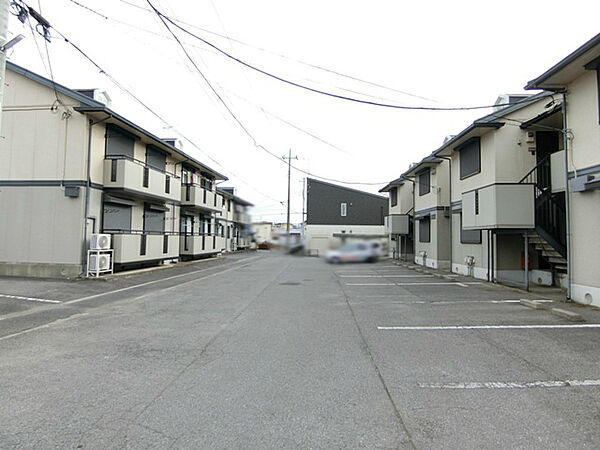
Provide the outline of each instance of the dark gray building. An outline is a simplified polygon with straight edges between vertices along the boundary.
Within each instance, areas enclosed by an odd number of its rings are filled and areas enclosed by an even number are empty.
[[[328,183],[314,179],[307,178],[307,224],[332,225],[384,225],[384,218],[388,213],[388,202],[387,198],[357,190]]]
[[[383,247],[387,242],[387,235],[385,234],[384,219],[388,212],[388,199],[377,195],[309,178],[307,182],[307,218],[305,228],[305,245],[309,254],[322,255],[330,248],[337,247],[349,239],[364,239],[381,241]]]

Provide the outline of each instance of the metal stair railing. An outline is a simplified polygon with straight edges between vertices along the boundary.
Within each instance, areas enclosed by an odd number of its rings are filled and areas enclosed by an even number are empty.
[[[541,160],[520,180],[520,183],[532,183],[535,187],[535,214],[536,232],[544,239],[560,254],[566,258],[566,231],[563,223],[565,216],[565,211],[562,206],[551,193],[551,182],[550,155],[547,156]]]

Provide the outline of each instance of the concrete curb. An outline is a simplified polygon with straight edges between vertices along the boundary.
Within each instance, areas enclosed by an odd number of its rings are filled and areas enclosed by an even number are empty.
[[[524,299],[520,299],[520,305],[528,307],[534,309],[549,309],[547,308],[549,307],[542,303],[535,300]]]
[[[558,308],[552,308],[551,311],[552,314],[558,316],[565,318],[570,321],[577,322],[584,322],[585,320],[583,316],[577,313],[576,313],[566,310]]]

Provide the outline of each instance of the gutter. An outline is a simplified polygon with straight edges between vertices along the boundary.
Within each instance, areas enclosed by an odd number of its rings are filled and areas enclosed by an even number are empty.
[[[570,209],[569,174],[569,166],[568,147],[569,139],[567,125],[567,104],[566,91],[563,91],[562,95],[563,99],[562,105],[563,113],[563,128],[562,132],[563,134],[565,165],[565,203],[566,225],[567,268],[567,300],[571,300],[572,289],[571,288],[571,278],[572,274],[571,263],[571,229],[570,222],[571,218]]]
[[[86,164],[87,168],[86,183],[85,208],[84,227],[82,246],[82,272],[80,276],[87,274],[87,250],[88,228],[88,220],[97,218],[93,217],[90,217],[90,203],[91,181],[91,158],[92,136],[92,127],[97,124],[101,123],[113,117],[109,114],[105,118],[94,122],[91,118],[88,123],[88,143]]]
[[[452,274],[453,252],[453,228],[452,224],[453,220],[452,211],[452,161],[450,157],[437,156],[438,158],[446,160],[449,162],[449,170],[448,168],[449,176],[449,236],[449,243],[450,241],[449,249],[450,271]]]

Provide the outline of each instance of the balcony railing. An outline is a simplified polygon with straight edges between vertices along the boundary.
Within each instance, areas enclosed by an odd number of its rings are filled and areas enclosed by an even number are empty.
[[[180,194],[180,179],[174,175],[151,167],[140,161],[133,159],[119,156],[119,157],[107,157],[104,162],[104,171],[103,184],[105,188],[111,188],[123,190],[146,197],[150,197],[160,199],[166,201],[178,201]]]
[[[171,259],[179,257],[179,236],[176,234],[158,234],[136,233],[116,233],[112,235],[112,243],[114,251],[114,263],[119,264]]]
[[[182,206],[197,208],[213,212],[221,211],[220,207],[215,206],[215,193],[197,184],[188,183],[181,185],[181,202]]]
[[[210,234],[198,235],[180,234],[180,246],[179,250],[181,255],[190,256],[197,255],[218,253],[221,249],[217,247],[217,238]]]

